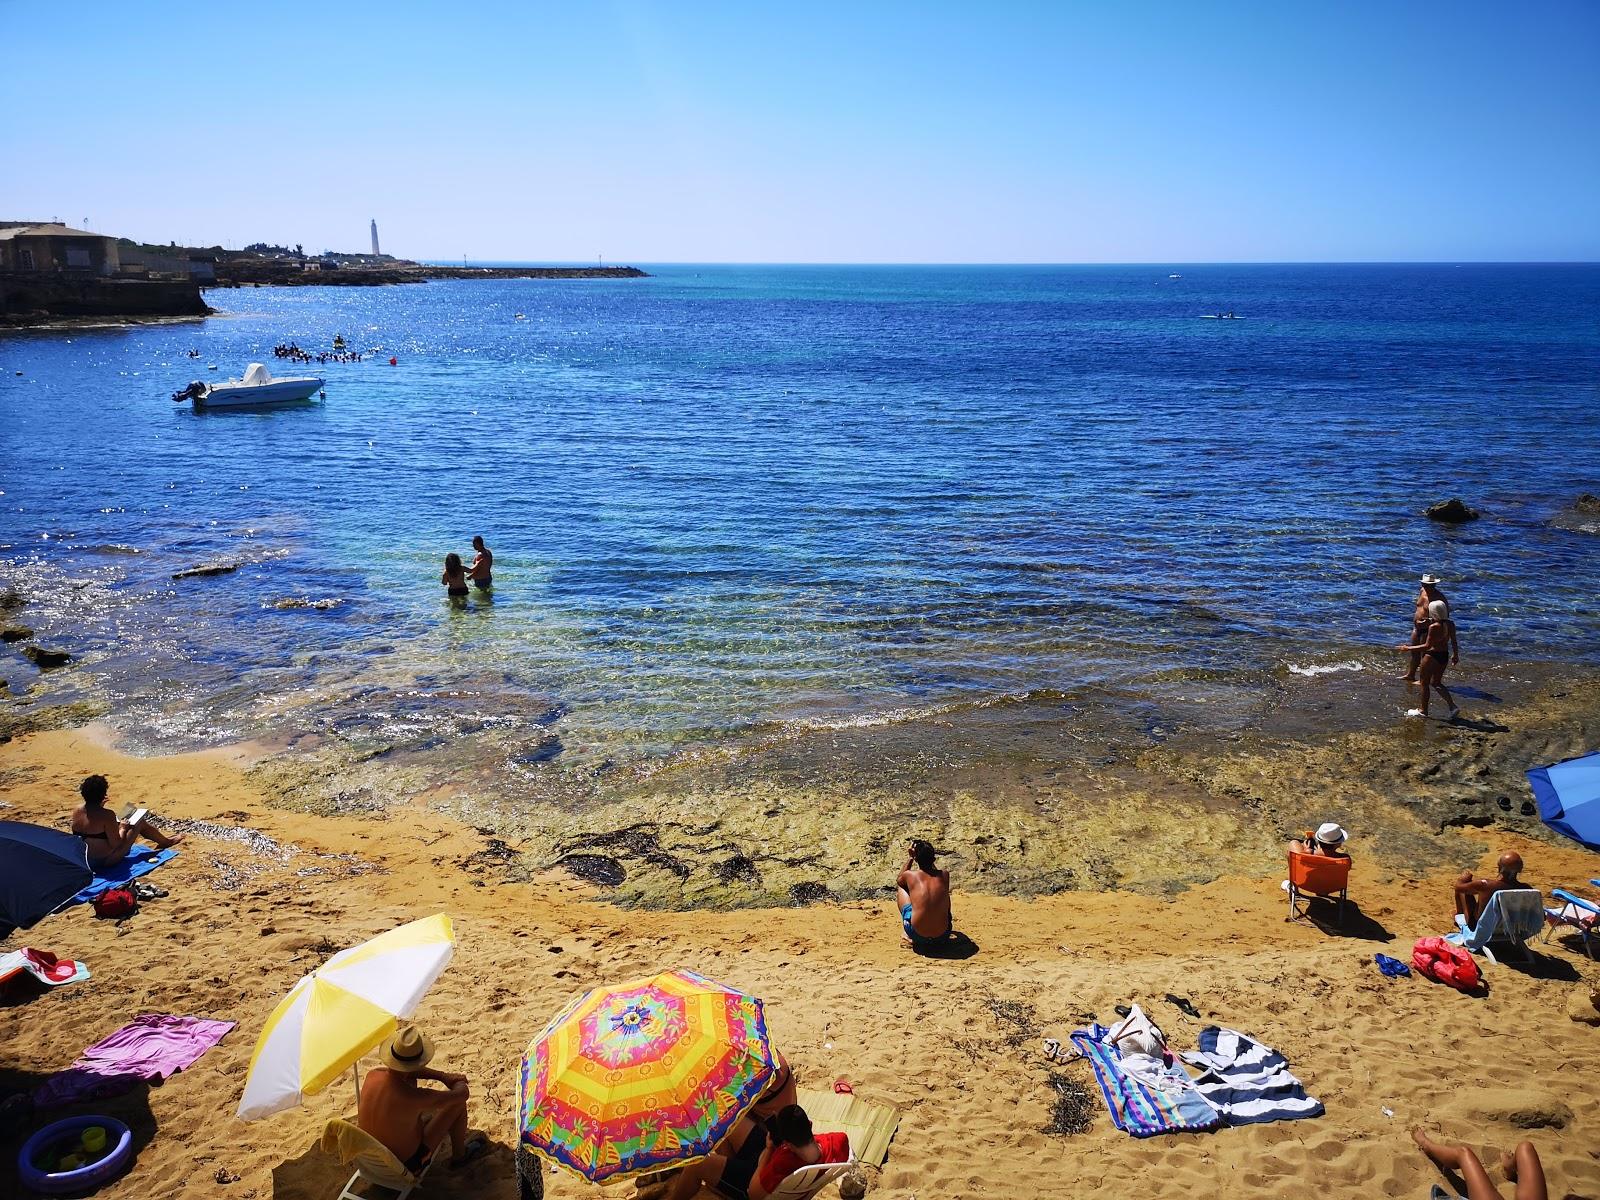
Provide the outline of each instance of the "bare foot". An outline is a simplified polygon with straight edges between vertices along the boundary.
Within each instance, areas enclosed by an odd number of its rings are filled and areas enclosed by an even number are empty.
[[[159,849],[165,849],[173,847],[182,843],[187,835],[181,834],[167,835],[162,838],[156,843]]]

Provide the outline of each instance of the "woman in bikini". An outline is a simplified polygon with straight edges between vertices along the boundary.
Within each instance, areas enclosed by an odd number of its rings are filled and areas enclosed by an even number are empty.
[[[1450,719],[1454,720],[1460,713],[1449,691],[1444,687],[1442,680],[1447,664],[1458,664],[1459,650],[1454,622],[1450,619],[1446,602],[1437,599],[1428,605],[1428,620],[1421,642],[1395,647],[1403,653],[1420,652],[1421,658],[1418,681],[1421,689],[1421,707],[1407,715],[1427,716],[1431,691],[1437,690],[1448,705]]]
[[[470,594],[463,565],[459,555],[452,552],[446,555],[440,582],[447,587],[447,595],[453,601],[463,600]]]
[[[165,835],[146,819],[133,824],[120,820],[104,806],[108,791],[108,781],[102,775],[92,775],[85,778],[79,786],[83,802],[74,812],[71,821],[71,831],[85,841],[88,860],[91,866],[106,866],[122,861],[140,837],[148,838],[159,850],[174,846],[183,841],[183,835]]]

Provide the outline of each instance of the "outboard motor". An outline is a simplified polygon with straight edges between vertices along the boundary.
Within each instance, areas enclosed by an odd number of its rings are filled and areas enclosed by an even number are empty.
[[[192,381],[185,389],[172,394],[173,402],[193,401],[203,397],[207,389],[207,385],[202,381]]]

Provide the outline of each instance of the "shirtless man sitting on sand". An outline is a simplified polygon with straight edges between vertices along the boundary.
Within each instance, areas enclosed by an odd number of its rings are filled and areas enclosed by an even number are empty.
[[[485,1136],[467,1131],[468,1082],[464,1076],[425,1069],[434,1052],[432,1041],[411,1025],[401,1027],[384,1045],[379,1055],[383,1065],[369,1071],[361,1085],[358,1126],[383,1144],[416,1176],[448,1135],[452,1150],[451,1167],[459,1166],[481,1155],[488,1148]],[[446,1090],[418,1087],[418,1080],[430,1080],[444,1084]]]
[[[100,775],[90,775],[79,784],[83,803],[74,811],[71,821],[71,831],[85,841],[90,866],[107,866],[122,861],[141,837],[148,838],[159,850],[174,846],[183,841],[183,834],[167,836],[145,818],[133,823],[121,820],[104,806],[109,787],[107,779]]]
[[[897,902],[902,924],[902,937],[906,944],[917,950],[937,947],[946,941],[953,931],[949,892],[950,884],[948,872],[937,868],[934,848],[926,841],[917,838],[908,844],[909,855],[905,867],[897,878]]]
[[[1469,928],[1475,928],[1483,908],[1494,893],[1501,890],[1527,889],[1531,886],[1520,881],[1519,876],[1524,862],[1516,852],[1509,851],[1498,857],[1496,878],[1475,880],[1470,870],[1464,871],[1455,885],[1456,913],[1465,918]]]

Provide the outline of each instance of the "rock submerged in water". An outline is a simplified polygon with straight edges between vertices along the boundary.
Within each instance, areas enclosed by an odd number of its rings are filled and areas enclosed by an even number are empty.
[[[217,564],[204,564],[189,568],[173,573],[171,578],[175,580],[198,577],[214,576],[233,572],[237,570],[240,564],[236,563],[221,563]]]
[[[1425,511],[1425,515],[1432,520],[1452,524],[1468,522],[1479,518],[1481,513],[1469,507],[1461,498],[1457,497],[1430,505]]]
[[[26,640],[32,637],[34,632],[31,628],[20,625],[7,625],[0,628],[0,642],[13,643]]]
[[[22,608],[27,602],[22,595],[13,589],[0,590],[0,611],[9,612]]]
[[[29,645],[22,648],[23,655],[32,661],[42,670],[63,666],[71,661],[71,655],[64,651],[49,649],[35,645]]]
[[[1579,532],[1600,533],[1600,497],[1590,493],[1583,493],[1576,498],[1574,502],[1551,519],[1550,524],[1555,527]]]
[[[324,611],[334,609],[344,602],[338,598],[324,598],[313,600],[308,597],[285,597],[271,602],[268,607],[278,610],[313,610]]]

